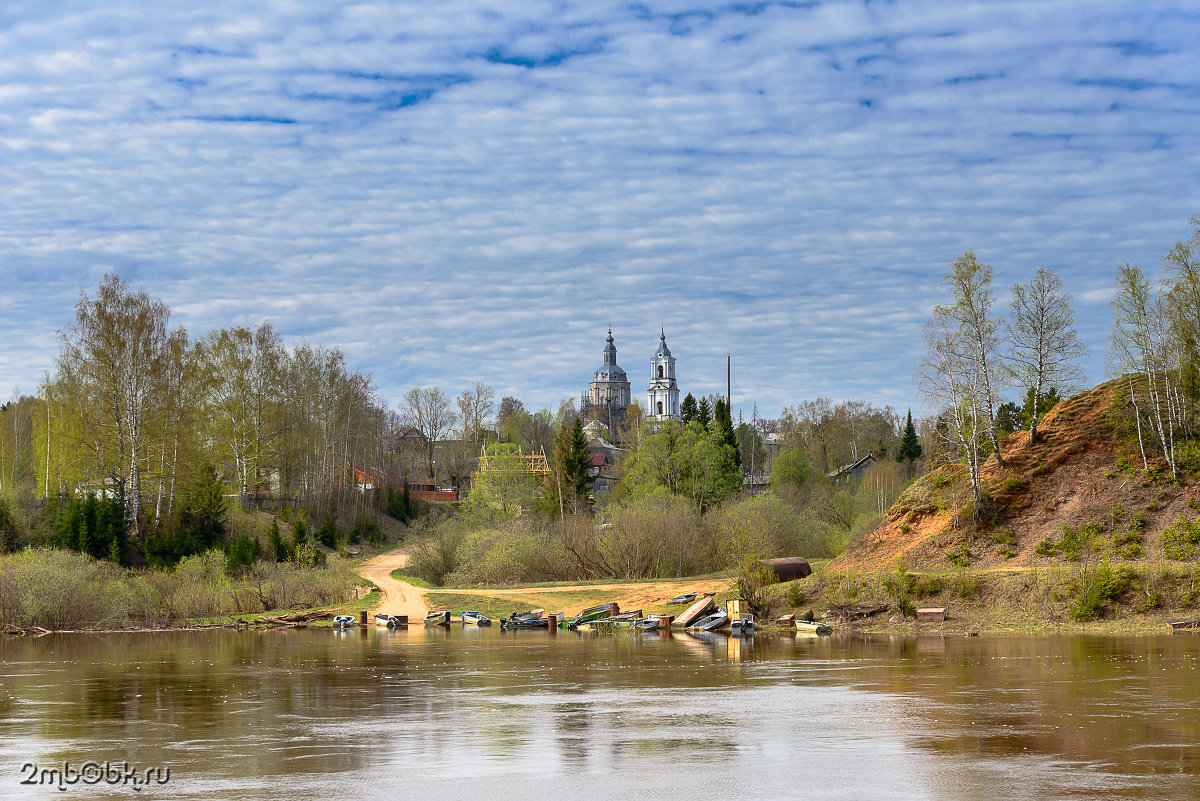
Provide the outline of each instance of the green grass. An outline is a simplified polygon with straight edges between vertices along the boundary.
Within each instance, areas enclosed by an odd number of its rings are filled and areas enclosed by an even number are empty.
[[[405,572],[406,568],[399,568],[390,572],[390,577],[398,581],[402,581],[416,586],[428,589],[438,589],[433,584],[415,575]]]
[[[379,591],[375,590],[362,598],[349,603],[303,609],[285,609],[237,615],[208,617],[189,619],[188,623],[199,625],[213,625],[240,622],[251,623],[267,617],[273,617],[301,612],[325,611],[336,612],[340,614],[355,614],[363,610],[369,610],[377,605],[382,597]],[[310,624],[316,626],[331,625],[331,621],[324,621]]]
[[[633,585],[666,582],[685,582],[709,580],[723,580],[731,577],[736,573],[732,569],[702,575],[678,577],[670,576],[651,578],[622,579],[618,578],[600,578],[566,581],[517,583],[501,585],[504,589],[525,589],[536,590],[540,588],[575,587],[583,588],[600,585]],[[438,587],[404,572],[405,567],[392,572],[392,577],[419,586],[432,589],[473,589],[486,590],[494,587],[483,585],[453,585],[449,584]],[[831,560],[820,560],[823,566]]]

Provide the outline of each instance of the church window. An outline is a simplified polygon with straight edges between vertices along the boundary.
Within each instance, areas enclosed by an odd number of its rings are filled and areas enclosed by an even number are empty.
[[[658,367],[658,378],[661,378],[660,379],[664,377],[664,368],[661,364]]]
[[[663,404],[660,400],[657,404],[657,412],[659,416],[663,416]]]

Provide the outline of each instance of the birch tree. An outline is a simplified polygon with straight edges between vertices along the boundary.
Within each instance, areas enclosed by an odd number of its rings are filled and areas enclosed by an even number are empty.
[[[964,372],[971,389],[973,415],[978,414],[1000,467],[1005,467],[999,445],[995,413],[1008,377],[999,350],[1003,319],[992,316],[993,296],[991,287],[993,267],[979,263],[973,251],[967,251],[950,265],[952,271],[944,277],[944,283],[953,293],[954,305],[940,306],[934,312],[945,320],[947,336],[941,345],[953,349],[956,368]]]
[[[419,432],[423,438],[423,447],[428,475],[431,481],[435,479],[435,469],[434,456],[436,444],[455,422],[455,416],[451,409],[449,400],[438,386],[411,388],[403,397],[400,411],[405,422]]]
[[[1037,426],[1041,416],[1047,409],[1041,407],[1050,388],[1057,388],[1063,395],[1072,393],[1084,379],[1080,362],[1088,353],[1087,347],[1080,341],[1074,328],[1074,313],[1062,282],[1053,270],[1041,267],[1028,285],[1013,284],[1010,319],[1007,324],[1009,339],[1008,358],[1018,383],[1031,392],[1033,405],[1029,427],[1029,445],[1037,440]]]

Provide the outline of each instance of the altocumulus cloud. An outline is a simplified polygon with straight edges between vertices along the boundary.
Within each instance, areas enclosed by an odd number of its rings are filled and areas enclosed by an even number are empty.
[[[705,393],[723,388],[725,353],[734,354],[736,407],[767,412],[819,394],[906,406],[919,402],[913,380],[929,309],[945,299],[939,281],[948,263],[968,247],[995,266],[998,295],[1043,264],[1058,269],[1075,297],[1082,332],[1093,349],[1091,379],[1100,380],[1114,266],[1131,260],[1157,275],[1162,250],[1188,234],[1186,218],[1199,210],[1200,21],[1183,4],[1009,3],[502,3],[260,3],[214,2],[191,8],[111,2],[7,2],[0,13],[0,380],[30,390],[51,363],[75,298],[110,270],[166,301],[190,331],[271,320],[288,340],[338,345],[394,399],[412,385],[439,384],[452,393],[479,379],[540,406],[580,392],[598,360],[606,325],[613,324],[622,364],[641,390],[660,324],[665,325],[685,389]]]

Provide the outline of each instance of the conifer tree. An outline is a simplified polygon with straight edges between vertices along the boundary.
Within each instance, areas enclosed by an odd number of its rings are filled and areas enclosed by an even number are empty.
[[[911,409],[908,409],[905,428],[897,454],[897,461],[908,461],[910,470],[915,460],[921,458],[923,450],[914,427],[911,414]]]
[[[708,402],[707,398],[701,398],[698,405],[696,414],[694,419],[698,422],[707,430],[712,419],[711,407]]]
[[[722,399],[718,399],[715,405],[714,420],[718,428],[721,442],[732,447],[734,455],[734,463],[740,467],[741,463],[741,457],[736,434],[733,427],[730,409],[727,403]]]
[[[683,400],[680,407],[680,413],[681,421],[684,425],[697,419],[698,411],[696,400],[692,394],[688,393]]]

